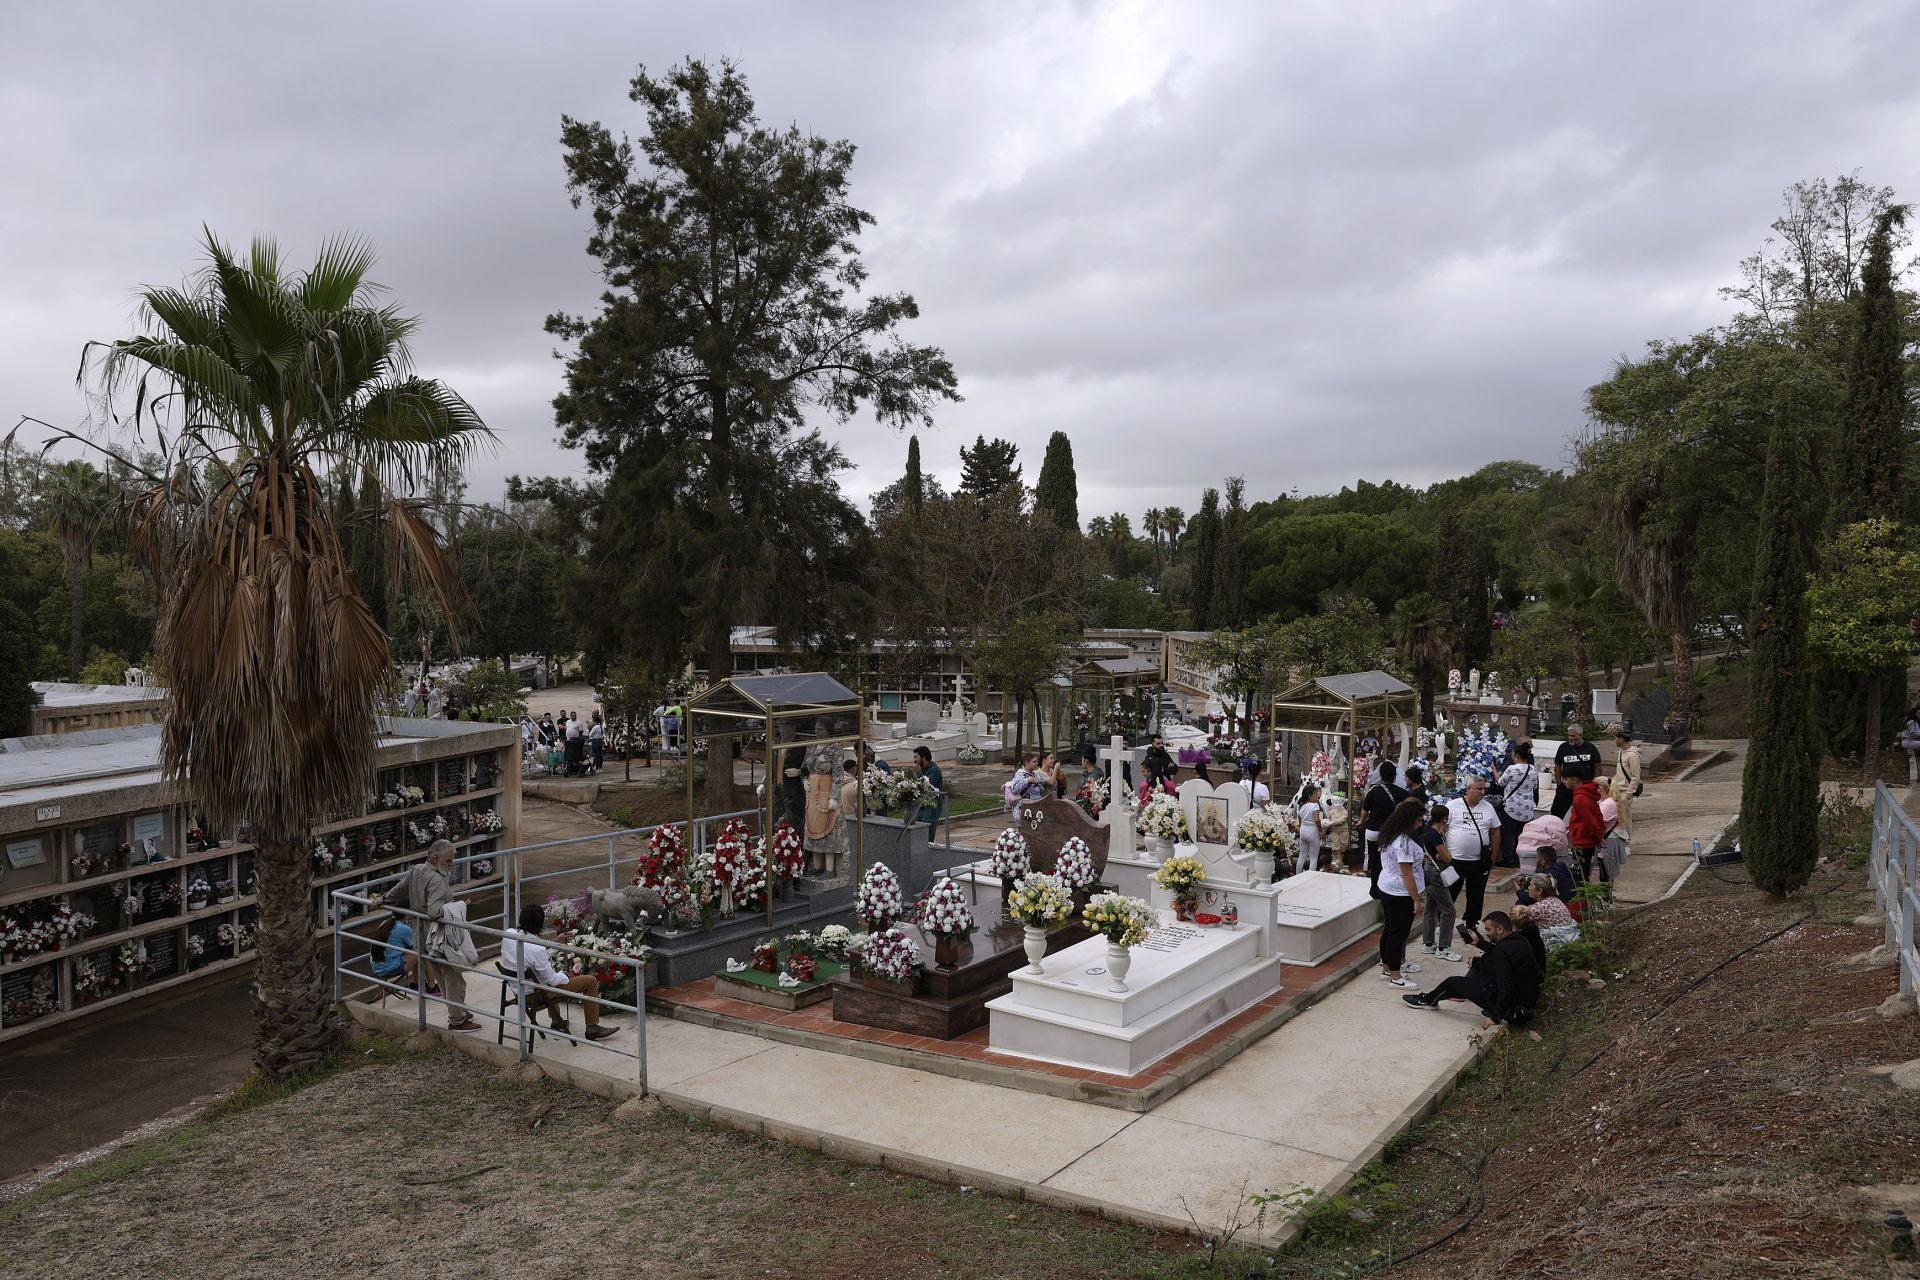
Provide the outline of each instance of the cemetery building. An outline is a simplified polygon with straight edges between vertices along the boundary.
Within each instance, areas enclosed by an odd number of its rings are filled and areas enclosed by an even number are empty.
[[[32,711],[31,731],[35,736],[95,729],[117,728],[159,723],[163,719],[168,701],[166,689],[135,684],[83,684],[60,682],[35,682],[32,686],[40,701]]]
[[[0,740],[0,1043],[250,963],[258,916],[253,848],[245,831],[209,831],[180,790],[160,772],[160,725],[139,723]],[[461,877],[478,880],[498,873],[488,855],[518,844],[520,809],[520,736],[513,726],[398,718],[383,721],[372,796],[315,828],[312,858],[316,939],[327,936],[326,891],[386,877],[416,862],[433,839],[450,838],[462,854]],[[51,709],[116,707],[133,704],[77,697],[53,703]]]

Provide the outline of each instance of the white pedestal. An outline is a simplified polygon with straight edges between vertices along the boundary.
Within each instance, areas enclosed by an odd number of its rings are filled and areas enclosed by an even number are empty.
[[[1364,877],[1313,871],[1278,881],[1275,903],[1275,952],[1283,962],[1300,965],[1317,965],[1380,925],[1380,912]]]
[[[1105,939],[1096,937],[1048,957],[1042,976],[1015,972],[1011,993],[990,1002],[989,1047],[998,1052],[1128,1075],[1136,1073],[1280,988],[1280,962],[1264,954],[1259,930],[1204,929],[1174,923],[1163,914],[1163,925],[1133,950],[1127,993],[1109,992]]]

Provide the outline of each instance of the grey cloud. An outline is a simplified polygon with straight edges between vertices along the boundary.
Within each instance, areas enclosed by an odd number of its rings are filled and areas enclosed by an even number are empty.
[[[1911,6],[1877,4],[1148,5],[1141,9],[1008,3],[975,5],[329,5],[320,10],[233,4],[21,6],[11,17],[0,158],[12,195],[0,207],[8,286],[0,298],[0,413],[73,421],[83,410],[70,381],[81,342],[126,331],[131,287],[189,271],[202,221],[235,240],[266,230],[299,258],[330,232],[351,228],[377,243],[383,280],[423,321],[419,362],[465,390],[502,434],[502,450],[477,468],[474,493],[489,496],[505,474],[577,468],[555,445],[549,403],[561,376],[540,322],[549,311],[590,309],[599,287],[583,248],[586,220],[566,203],[556,136],[562,112],[637,130],[625,85],[637,63],[662,68],[688,54],[740,59],[766,117],[857,142],[856,198],[882,220],[866,243],[875,288],[912,290],[923,307],[911,336],[947,347],[968,398],[922,435],[929,468],[951,482],[960,444],[981,433],[1017,438],[1032,469],[1052,429],[1074,436],[1085,512],[1197,503],[1200,487],[1243,472],[1255,496],[1391,477],[1423,482],[1510,455],[1559,464],[1586,386],[1647,339],[1712,324],[1723,312],[1713,290],[1760,241],[1787,182],[1862,167],[1869,179],[1910,189],[1920,98],[1903,55],[1920,31]],[[899,474],[905,438],[862,419],[825,426],[860,467],[847,486],[861,499]]]

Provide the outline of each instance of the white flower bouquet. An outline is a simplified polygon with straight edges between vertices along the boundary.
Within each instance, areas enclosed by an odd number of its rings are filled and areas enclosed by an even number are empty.
[[[954,880],[943,876],[919,902],[916,921],[923,930],[938,935],[965,935],[975,929],[975,921],[964,893]]]
[[[852,931],[843,925],[834,924],[826,926],[820,930],[817,939],[821,954],[830,958],[844,961],[847,957],[849,945],[853,937]]]
[[[990,873],[1002,879],[1024,877],[1031,869],[1030,851],[1027,839],[1017,828],[1010,826],[1002,831],[994,842],[990,864]]]
[[[897,876],[884,862],[875,862],[864,875],[856,899],[856,913],[869,931],[876,933],[887,929],[904,914],[905,904]]]
[[[1269,807],[1252,809],[1240,818],[1233,829],[1234,842],[1240,849],[1280,854],[1289,851],[1297,845],[1298,834],[1281,813]]]
[[[1061,846],[1056,863],[1054,874],[1073,892],[1083,889],[1094,883],[1096,876],[1094,860],[1090,848],[1081,837],[1071,837]]]
[[[1104,936],[1111,946],[1131,947],[1143,942],[1158,920],[1157,915],[1146,902],[1116,893],[1102,893],[1092,896],[1082,914],[1082,919],[1091,930]]]
[[[911,979],[920,962],[918,945],[903,928],[895,926],[873,933],[860,949],[859,956],[862,967],[873,976],[895,982],[906,982]]]
[[[1063,922],[1072,914],[1071,893],[1059,877],[1042,873],[1031,873],[1020,879],[1007,903],[1009,914],[1023,925],[1043,928]]]
[[[1146,806],[1141,815],[1141,828],[1147,836],[1176,842],[1188,840],[1190,834],[1184,811],[1177,797],[1161,794],[1155,796]]]

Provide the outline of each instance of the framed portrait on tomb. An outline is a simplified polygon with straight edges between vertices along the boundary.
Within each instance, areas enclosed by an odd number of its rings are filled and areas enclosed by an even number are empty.
[[[1228,826],[1229,808],[1227,799],[1222,797],[1197,797],[1195,803],[1195,829],[1196,841],[1201,844],[1226,845],[1230,839],[1230,830]]]

